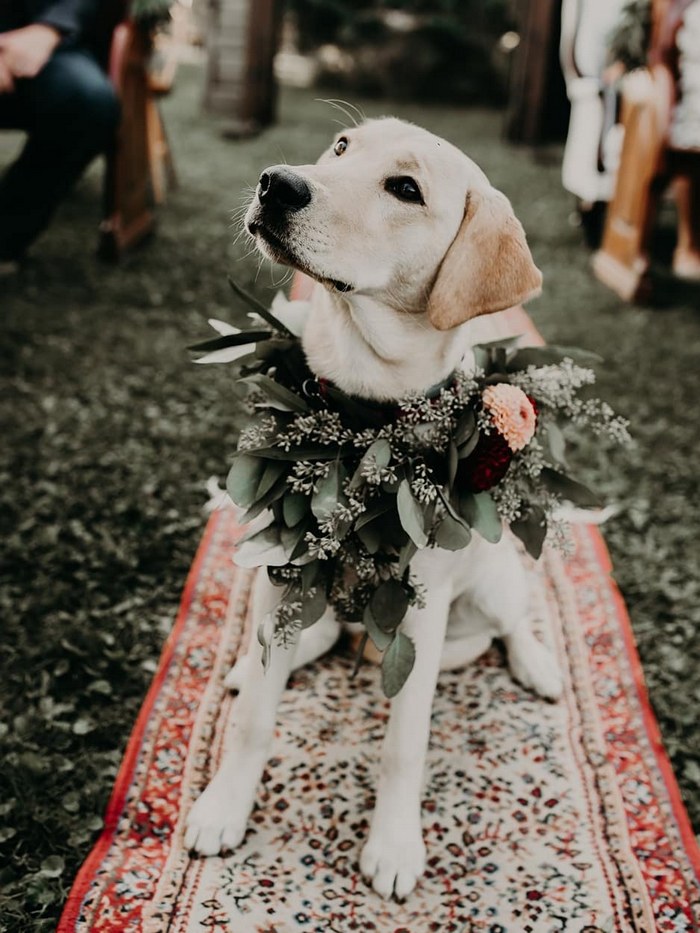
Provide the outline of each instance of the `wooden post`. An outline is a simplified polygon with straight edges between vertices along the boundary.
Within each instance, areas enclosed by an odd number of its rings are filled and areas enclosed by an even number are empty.
[[[280,21],[280,0],[209,0],[208,59],[204,105],[208,111],[229,118],[226,135],[241,136],[254,134],[274,120],[275,113],[276,91],[273,68],[274,56],[277,46]]]
[[[508,141],[533,145],[565,138],[568,122],[569,106],[558,54],[561,25],[561,0],[520,0],[518,5],[520,42],[514,52],[509,83],[509,95],[505,133]]]

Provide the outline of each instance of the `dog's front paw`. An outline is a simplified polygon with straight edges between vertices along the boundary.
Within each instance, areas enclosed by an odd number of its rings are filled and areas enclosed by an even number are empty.
[[[525,637],[519,636],[506,639],[509,667],[514,678],[524,687],[535,692],[542,698],[554,701],[561,696],[563,688],[562,677],[556,659],[550,651],[531,634]]]
[[[361,873],[383,899],[389,899],[393,894],[399,900],[406,898],[414,889],[425,868],[425,847],[419,825],[416,830],[409,832],[404,826],[394,832],[379,832],[372,830],[361,854],[360,863]]]
[[[235,849],[243,840],[246,830],[248,813],[238,812],[231,798],[231,789],[225,794],[216,784],[215,779],[205,790],[193,806],[187,818],[185,841],[186,848],[194,853],[206,856],[210,856]]]

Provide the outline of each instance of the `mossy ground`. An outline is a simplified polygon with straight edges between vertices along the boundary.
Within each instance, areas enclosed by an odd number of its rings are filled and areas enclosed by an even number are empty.
[[[1,660],[0,931],[52,930],[72,877],[95,837],[124,747],[178,604],[179,594],[204,525],[205,479],[226,472],[239,412],[227,368],[190,366],[185,346],[207,335],[206,317],[236,318],[225,276],[229,272],[266,302],[282,273],[261,269],[244,244],[233,245],[232,213],[269,163],[312,161],[334,133],[337,115],[310,92],[284,91],[277,125],[255,140],[235,143],[222,139],[217,124],[200,113],[202,71],[183,68],[164,107],[181,183],[160,212],[157,237],[114,268],[94,259],[101,180],[99,165],[91,169],[34,250],[34,258],[16,281],[0,280],[1,368],[0,532],[3,545],[0,609],[3,619]],[[618,579],[629,606],[656,714],[696,829],[700,824],[700,772],[698,749],[700,573],[698,477],[700,293],[665,282],[665,306],[649,309],[625,306],[593,279],[579,231],[569,222],[573,205],[559,183],[559,149],[534,154],[501,143],[501,114],[490,111],[359,102],[370,116],[390,111],[426,126],[468,151],[513,201],[545,277],[545,293],[529,310],[548,341],[585,346],[607,357],[599,391],[631,420],[638,447],[610,469],[592,448],[582,452],[591,482],[626,508],[606,529]],[[20,137],[0,135],[0,165],[7,162]]]

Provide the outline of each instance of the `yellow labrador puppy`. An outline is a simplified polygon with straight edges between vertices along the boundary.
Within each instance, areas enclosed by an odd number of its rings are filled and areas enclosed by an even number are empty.
[[[269,167],[262,175],[244,222],[264,256],[308,273],[317,283],[309,302],[302,343],[312,370],[348,393],[384,402],[428,389],[462,365],[473,365],[469,319],[509,307],[538,294],[542,280],[508,200],[491,186],[482,171],[457,148],[421,128],[393,119],[380,119],[343,131],[315,165]],[[474,536],[465,551],[428,549],[417,552],[412,564],[427,593],[424,607],[410,607],[402,626],[415,643],[416,663],[405,685],[393,700],[379,771],[375,810],[360,861],[361,871],[381,897],[407,897],[424,870],[425,851],[420,824],[420,798],[434,692],[439,669],[460,667],[479,656],[497,635],[504,640],[513,677],[545,698],[556,698],[562,689],[556,662],[532,633],[527,616],[529,580],[509,535],[495,545]],[[279,698],[291,671],[326,652],[338,637],[340,625],[330,611],[293,645],[273,647],[269,668],[264,672],[257,644],[234,668],[226,682],[239,688],[230,747],[221,767],[190,813],[185,841],[193,851],[206,855],[235,848],[242,841],[271,743]],[[280,595],[263,570],[257,574],[253,604],[254,626],[276,607]],[[245,547],[236,560],[245,565]]]

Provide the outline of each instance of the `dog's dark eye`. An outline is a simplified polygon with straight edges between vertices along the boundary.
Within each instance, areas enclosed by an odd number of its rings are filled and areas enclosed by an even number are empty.
[[[385,182],[385,189],[399,199],[409,202],[424,203],[422,195],[419,187],[415,180],[407,176],[400,176],[402,177],[390,178]]]
[[[334,144],[333,150],[336,156],[340,156],[347,150],[348,146],[348,141],[346,137],[342,137]]]

